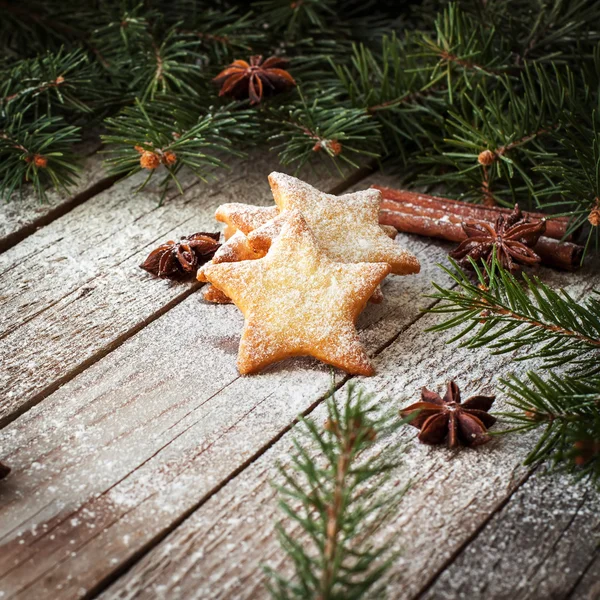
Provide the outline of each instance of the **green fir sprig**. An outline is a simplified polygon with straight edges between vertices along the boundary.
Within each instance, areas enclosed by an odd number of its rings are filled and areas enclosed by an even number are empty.
[[[537,278],[523,273],[523,281],[502,269],[495,260],[490,268],[486,263],[481,267],[472,260],[479,281],[475,282],[452,261],[452,267],[442,267],[455,283],[454,287],[445,288],[439,284],[433,283],[436,292],[429,296],[440,301],[430,310],[434,313],[448,315],[448,319],[433,327],[433,332],[461,328],[449,342],[462,340],[462,346],[470,348],[489,347],[494,354],[514,353],[525,348],[528,353],[514,356],[516,360],[542,359],[544,367],[551,368],[564,366],[573,374],[588,376],[600,373],[600,291],[595,291],[584,301],[572,298],[566,291],[556,292]]]
[[[323,426],[310,419],[301,419],[303,439],[294,441],[295,451],[289,462],[279,464],[279,476],[274,484],[279,494],[279,506],[287,524],[279,523],[277,528],[280,544],[293,566],[293,573],[290,577],[267,568],[271,596],[280,599],[300,599],[347,600],[361,598],[368,592],[375,593],[375,588],[390,565],[394,555],[390,543],[376,544],[372,538],[391,513],[395,511],[406,489],[406,485],[396,486],[392,483],[393,471],[397,466],[400,448],[387,438],[405,421],[399,419],[396,412],[389,413],[376,406],[371,396],[351,385],[347,387],[343,404],[339,407],[332,393],[327,402],[327,418]]]
[[[600,481],[600,376],[586,378],[564,377],[552,372],[548,378],[543,378],[534,372],[528,372],[526,379],[514,375],[502,381],[505,392],[511,400],[510,404],[514,411],[504,413],[505,420],[514,427],[508,431],[523,432],[538,429],[542,429],[542,434],[533,450],[528,455],[525,464],[530,466],[548,462],[556,469],[569,471],[579,478],[588,477],[595,481]]]

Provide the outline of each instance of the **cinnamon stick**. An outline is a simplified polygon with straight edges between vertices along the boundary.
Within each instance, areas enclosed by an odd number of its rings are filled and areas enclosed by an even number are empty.
[[[427,216],[401,212],[397,210],[381,209],[379,220],[380,224],[391,225],[401,232],[437,238],[454,242],[460,242],[467,238],[461,223],[447,215],[440,219]],[[543,236],[539,240],[533,250],[541,257],[542,264],[564,270],[572,271],[578,268],[583,252],[583,247],[570,242],[559,242],[558,240]]]
[[[450,199],[442,198],[405,190],[399,190],[373,185],[372,187],[381,191],[383,197],[382,208],[388,210],[397,210],[404,213],[430,217],[434,219],[440,219],[447,216],[452,222],[461,222],[466,219],[487,221],[493,224],[500,214],[510,214],[511,209],[494,206],[483,206]],[[541,213],[524,211],[523,215],[534,221],[546,218],[546,229],[545,236],[556,239],[570,241],[572,236],[565,236],[569,221],[569,217],[550,217]]]

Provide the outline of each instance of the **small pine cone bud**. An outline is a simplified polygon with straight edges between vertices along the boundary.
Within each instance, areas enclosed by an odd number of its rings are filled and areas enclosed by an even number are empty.
[[[140,165],[145,169],[152,170],[157,168],[160,164],[160,157],[156,153],[149,151],[144,151],[140,157]]]
[[[588,220],[593,227],[598,227],[600,224],[600,199],[596,199],[596,203],[594,208],[591,211],[588,217]]]
[[[331,140],[328,145],[331,150],[335,156],[337,156],[341,154],[343,148],[341,143],[337,140]]]
[[[65,79],[63,76],[58,76],[55,81],[56,85],[60,85],[60,84],[64,83]]]
[[[48,160],[45,156],[37,154],[33,156],[33,161],[36,167],[41,168],[46,168],[48,163]]]
[[[177,157],[175,153],[171,151],[167,151],[163,153],[162,160],[163,164],[170,166],[176,163],[177,159]]]
[[[319,141],[315,143],[312,149],[313,152],[317,152],[321,150],[322,146],[321,142]]]
[[[478,161],[481,165],[488,166],[492,164],[495,160],[495,154],[491,150],[487,149],[483,151],[478,155]]]
[[[137,145],[133,147],[139,154],[143,154],[145,151],[146,150],[142,147],[138,145]]]

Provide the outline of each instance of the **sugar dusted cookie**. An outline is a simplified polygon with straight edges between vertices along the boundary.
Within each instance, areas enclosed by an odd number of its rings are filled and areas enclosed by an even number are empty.
[[[266,256],[256,260],[205,265],[202,270],[203,277],[232,299],[245,316],[245,323],[239,348],[238,367],[242,374],[257,372],[272,363],[289,357],[309,355],[354,374],[373,375],[373,368],[359,339],[354,323],[378,284],[391,271],[388,263],[364,263],[346,264],[335,262],[324,253],[302,215],[297,210],[290,210],[286,215],[286,221]]]
[[[233,235],[222,244],[215,254],[212,260],[213,263],[228,262],[234,262],[244,260],[252,260],[263,257],[267,251],[257,251],[249,244],[246,236],[240,231],[236,231]]]
[[[378,190],[373,189],[337,196],[324,193],[294,177],[273,171],[268,177],[276,204],[281,212],[288,210],[300,210],[318,241],[333,260],[346,263],[359,262],[387,262],[392,267],[392,273],[405,275],[419,272],[420,266],[416,257],[411,253],[403,249],[385,234],[378,223],[381,194]]]
[[[276,206],[263,207],[239,203],[227,203],[218,207],[215,216],[216,219],[226,224],[227,228],[234,228],[245,234],[263,225],[277,215],[279,211]]]
[[[211,284],[208,284],[202,287],[202,294],[204,298],[207,302],[221,304],[230,304],[232,303],[231,299],[218,289]]]

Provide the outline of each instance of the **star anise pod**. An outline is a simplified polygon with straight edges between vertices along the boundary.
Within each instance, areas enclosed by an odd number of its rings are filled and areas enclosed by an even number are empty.
[[[7,466],[3,464],[0,461],[0,480],[6,477],[11,471],[11,469]]]
[[[546,230],[546,221],[543,219],[533,222],[524,216],[516,204],[513,212],[509,215],[499,215],[494,226],[482,221],[463,223],[463,229],[468,237],[455,250],[449,253],[451,257],[458,260],[462,267],[471,267],[469,257],[476,261],[485,261],[490,266],[494,256],[503,268],[513,273],[520,269],[519,264],[532,265],[540,262],[540,258],[532,249]]]
[[[446,393],[443,398],[438,394],[422,387],[421,401],[413,404],[401,410],[400,413],[403,418],[419,413],[409,423],[420,429],[419,440],[427,444],[442,444],[447,437],[449,447],[453,448],[461,444],[465,446],[477,446],[488,442],[490,438],[486,430],[496,422],[496,418],[488,413],[496,397],[479,395],[473,396],[461,403],[459,388],[454,381],[449,381]]]
[[[172,279],[180,279],[187,275],[194,276],[198,267],[211,259],[220,245],[218,241],[221,234],[201,232],[188,236],[184,236],[178,241],[169,240],[152,251],[140,267],[158,277]]]
[[[250,98],[250,104],[258,104],[264,96],[271,95],[288,90],[296,85],[295,81],[286,69],[289,61],[279,57],[273,56],[264,60],[261,55],[250,56],[250,63],[243,60],[236,60],[216,77],[214,78],[214,82],[222,86],[219,95],[228,95],[240,99]]]

